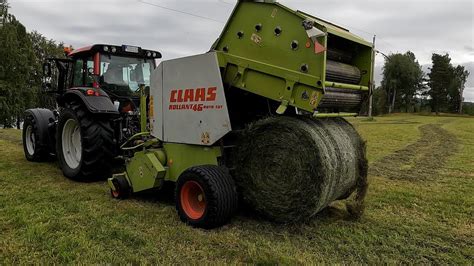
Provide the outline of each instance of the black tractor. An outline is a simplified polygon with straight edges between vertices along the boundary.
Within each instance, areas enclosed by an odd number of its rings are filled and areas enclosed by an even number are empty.
[[[156,65],[156,59],[162,57],[159,52],[141,49],[140,47],[124,45],[120,46],[97,44],[72,51],[65,49],[67,59],[48,59],[43,65],[45,93],[52,93],[56,95],[57,108],[53,110],[39,108],[26,110],[23,131],[23,145],[26,158],[30,161],[44,161],[56,157],[63,172],[66,177],[78,180],[87,180],[110,176],[111,161],[120,154],[120,145],[133,135],[140,132],[140,92],[149,91],[151,73]]]

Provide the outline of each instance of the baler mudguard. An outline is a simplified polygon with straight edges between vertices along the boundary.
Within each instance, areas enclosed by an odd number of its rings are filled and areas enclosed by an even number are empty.
[[[374,48],[372,44],[351,33],[347,30],[299,11],[294,11],[274,1],[239,1],[218,40],[214,43],[212,50],[217,51],[224,83],[229,86],[239,88],[279,102],[278,113],[284,113],[288,105],[324,116],[320,113],[332,113],[351,112],[351,114],[358,114],[365,98],[368,94],[372,85]]]

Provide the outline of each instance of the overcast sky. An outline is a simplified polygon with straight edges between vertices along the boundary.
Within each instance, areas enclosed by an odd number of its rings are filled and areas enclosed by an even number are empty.
[[[160,51],[166,59],[206,52],[218,36],[236,1],[231,0],[145,0],[141,2],[137,0],[9,0],[11,11],[29,30],[36,30],[47,37],[72,45],[77,48],[95,43],[130,44]],[[465,94],[466,100],[474,101],[474,0],[311,0],[301,1],[279,0],[291,8],[301,10],[345,27],[368,40],[377,35],[377,49],[386,54],[400,52],[413,51],[422,65],[430,65],[432,53],[449,53],[454,64],[464,64],[471,73]],[[198,15],[207,19],[176,12],[148,4],[144,2]],[[379,73],[384,60],[382,56],[377,56],[376,65]]]

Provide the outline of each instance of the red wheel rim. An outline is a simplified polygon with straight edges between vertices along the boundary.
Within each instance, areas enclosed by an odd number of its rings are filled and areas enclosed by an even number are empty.
[[[118,190],[111,190],[112,194],[113,197],[116,198],[120,195],[120,194]]]
[[[118,198],[120,195],[119,184],[117,180],[115,178],[112,182],[115,188],[115,190],[113,189],[111,189],[111,193],[113,198]]]
[[[181,190],[180,195],[181,205],[183,210],[188,217],[194,220],[200,219],[204,214],[207,206],[204,191],[201,186],[197,182],[193,181],[187,181],[183,186]]]

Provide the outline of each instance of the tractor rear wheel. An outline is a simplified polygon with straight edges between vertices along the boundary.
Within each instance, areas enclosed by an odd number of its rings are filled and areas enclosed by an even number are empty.
[[[183,173],[178,180],[176,188],[176,208],[181,220],[186,223],[195,227],[209,229],[221,226],[227,223],[232,217],[237,209],[238,201],[238,196],[234,181],[226,169],[217,166],[210,165],[206,166],[199,166],[190,168]]]
[[[69,178],[83,181],[100,178],[106,178],[110,176],[111,170],[111,162],[114,156],[115,143],[113,137],[113,129],[109,120],[105,117],[100,117],[92,116],[81,104],[73,103],[62,109],[59,119],[56,141],[56,148],[60,166],[65,176]]]

